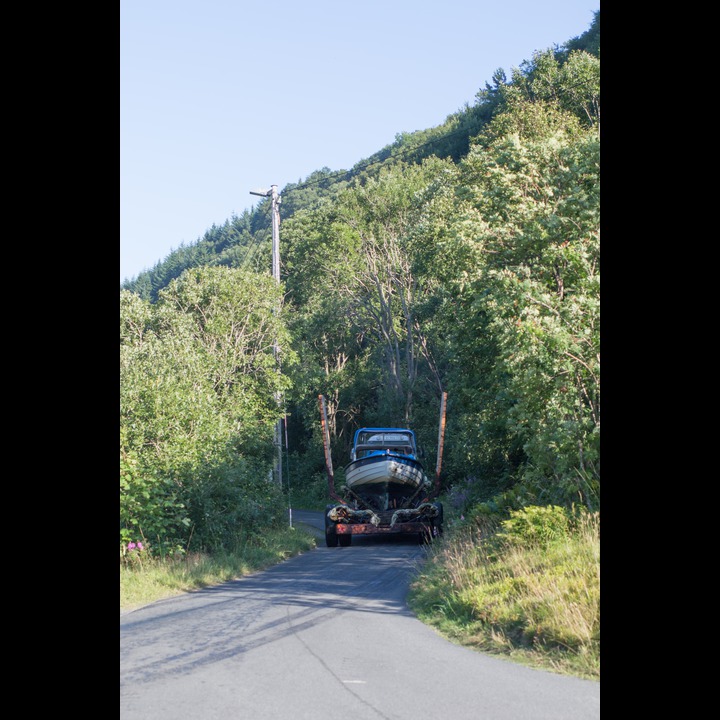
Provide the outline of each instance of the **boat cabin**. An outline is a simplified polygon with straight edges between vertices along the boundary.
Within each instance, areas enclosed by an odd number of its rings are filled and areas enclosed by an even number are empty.
[[[409,430],[393,428],[361,428],[355,432],[354,444],[351,454],[351,461],[376,454],[389,452],[401,454],[415,459],[417,455],[417,448],[414,433]]]

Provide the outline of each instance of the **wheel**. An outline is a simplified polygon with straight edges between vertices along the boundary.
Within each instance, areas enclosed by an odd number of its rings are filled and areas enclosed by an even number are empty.
[[[438,507],[438,513],[432,520],[432,529],[433,537],[438,537],[443,535],[444,529],[443,531],[444,516],[443,507],[442,503],[438,502],[434,504],[437,509]]]
[[[341,547],[347,547],[351,545],[352,538],[352,534],[335,534],[338,540]]]
[[[336,524],[327,516],[327,512],[332,509],[335,505],[326,505],[325,524],[325,538],[327,547],[333,548],[338,546],[338,536],[336,530]]]

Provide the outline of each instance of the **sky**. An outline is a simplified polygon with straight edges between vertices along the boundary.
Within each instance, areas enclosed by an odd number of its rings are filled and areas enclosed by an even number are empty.
[[[193,245],[207,230],[251,209],[263,199],[249,193],[299,183],[319,169],[346,170],[395,141],[396,135],[435,127],[474,101],[499,67],[509,76],[536,52],[558,46],[588,30],[600,0],[334,0],[274,0],[268,3],[245,0],[120,0],[120,283],[152,268],[182,245]]]

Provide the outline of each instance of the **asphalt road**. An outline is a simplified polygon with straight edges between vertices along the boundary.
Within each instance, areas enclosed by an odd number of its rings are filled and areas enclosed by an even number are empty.
[[[600,716],[600,683],[526,668],[451,644],[415,618],[404,604],[409,581],[424,556],[424,548],[411,539],[355,537],[351,548],[328,548],[324,545],[257,574],[162,601],[120,615],[120,720],[333,720],[344,718],[356,720],[598,720]],[[293,524],[305,523],[322,531],[322,514],[293,511]]]

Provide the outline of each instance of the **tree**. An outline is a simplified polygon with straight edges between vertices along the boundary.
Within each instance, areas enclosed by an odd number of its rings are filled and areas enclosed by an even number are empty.
[[[143,505],[137,497],[162,489],[146,515],[126,519],[139,528],[166,528],[167,536],[158,538],[158,543],[186,543],[190,536],[198,547],[230,544],[237,534],[272,520],[272,509],[260,515],[247,512],[262,498],[272,497],[277,491],[266,482],[272,462],[272,429],[282,413],[274,397],[289,387],[288,375],[280,372],[273,353],[276,340],[283,349],[282,360],[290,368],[295,360],[282,317],[281,288],[271,277],[234,269],[205,267],[187,271],[160,293],[154,306],[126,291],[121,292],[121,462],[121,507],[141,512]],[[132,483],[127,482],[129,464],[133,467]]]
[[[464,202],[456,221],[458,244],[472,246],[478,260],[474,273],[458,284],[458,295],[468,298],[455,336],[467,338],[455,347],[465,362],[470,364],[479,342],[495,353],[482,381],[494,397],[503,399],[489,417],[484,407],[478,437],[482,444],[486,424],[505,427],[509,450],[520,445],[526,458],[514,469],[514,482],[519,482],[540,501],[566,501],[573,496],[589,503],[597,500],[599,472],[599,142],[593,129],[581,133],[569,114],[544,103],[513,102],[509,116],[499,117],[462,165],[460,196]]]
[[[382,393],[378,400],[378,413],[386,418],[385,423],[412,424],[414,397],[422,360],[427,359],[425,338],[417,312],[421,289],[414,271],[413,247],[410,241],[410,231],[421,210],[422,194],[431,180],[448,163],[431,158],[419,165],[398,165],[339,197],[341,222],[352,232],[359,242],[358,253],[352,266],[352,275],[334,286],[337,294],[345,299],[351,321],[358,329],[359,336],[370,343],[367,348],[383,376]]]
[[[553,105],[574,115],[587,127],[599,127],[600,117],[600,59],[582,50],[573,50],[567,57],[562,53],[550,49],[540,52],[535,52],[531,61],[523,63],[522,69],[516,69],[513,73],[512,83],[501,88],[507,102],[517,108],[527,101],[540,102]]]

